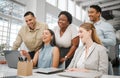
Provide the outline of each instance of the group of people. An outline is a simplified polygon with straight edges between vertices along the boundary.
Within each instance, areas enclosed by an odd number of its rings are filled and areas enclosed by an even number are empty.
[[[116,41],[115,33],[114,32],[114,28],[109,24],[105,22],[100,19],[101,13],[101,8],[97,5],[91,5],[88,11],[88,14],[90,19],[92,23],[82,23],[79,28],[79,32],[75,26],[71,25],[72,21],[72,16],[69,12],[65,11],[60,12],[60,13],[58,16],[58,26],[53,29],[52,31],[50,28],[49,30],[47,25],[43,23],[39,22],[37,22],[35,17],[33,13],[29,11],[25,13],[24,17],[25,19],[26,25],[22,27],[18,33],[16,40],[13,45],[13,50],[17,50],[23,42],[29,51],[28,53],[26,50],[21,50],[21,55],[27,57],[28,61],[33,61],[33,66],[36,66],[41,68],[56,67],[56,68],[60,66],[61,64],[65,63],[65,68],[69,71],[83,71],[81,72],[96,71],[101,72],[104,74],[108,74],[108,56],[107,51],[108,53],[108,47],[113,46],[115,45]],[[79,44],[80,39],[83,46],[78,48]]]

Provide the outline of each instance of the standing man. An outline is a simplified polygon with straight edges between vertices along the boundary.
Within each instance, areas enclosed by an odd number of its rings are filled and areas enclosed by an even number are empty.
[[[24,16],[26,24],[27,25],[22,26],[19,32],[18,33],[17,37],[14,43],[13,44],[12,50],[13,48],[13,50],[17,50],[21,45],[23,42],[27,48],[28,49],[32,59],[34,57],[34,53],[38,50],[40,49],[42,42],[42,35],[44,30],[48,28],[49,27],[45,24],[41,22],[36,21],[36,17],[34,15],[31,11],[29,11],[25,13]]]
[[[116,42],[116,37],[113,26],[110,24],[100,19],[101,13],[101,8],[97,5],[91,5],[88,11],[88,16],[89,14],[90,21],[92,21],[96,29],[96,31],[100,39],[105,47],[106,47],[109,51],[112,46],[115,46]],[[108,74],[113,74],[113,72],[111,62],[109,62],[109,69]],[[108,55],[110,58],[109,54]]]
[[[103,44],[107,49],[110,49],[111,46],[115,46],[116,42],[116,38],[113,26],[110,24],[100,19],[101,13],[101,8],[97,5],[91,5],[88,11],[88,14],[91,22],[92,21],[93,22],[95,27],[97,31],[97,33]]]

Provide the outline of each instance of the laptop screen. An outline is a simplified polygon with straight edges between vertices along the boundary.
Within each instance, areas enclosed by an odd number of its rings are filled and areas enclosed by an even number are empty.
[[[4,50],[3,53],[4,51],[6,62],[7,60],[8,67],[15,68],[17,68],[18,58],[20,56],[20,52],[19,51],[11,50]]]

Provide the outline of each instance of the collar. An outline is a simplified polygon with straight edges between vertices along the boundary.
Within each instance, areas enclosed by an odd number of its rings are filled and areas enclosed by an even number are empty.
[[[89,49],[89,52],[86,59],[91,55],[95,48],[97,46],[95,42],[94,42]]]
[[[97,25],[101,24],[102,20],[100,20],[95,23],[93,24],[96,25]]]
[[[32,31],[29,27],[28,25],[27,27],[30,32],[35,31],[39,29],[40,29],[41,25],[40,26],[39,22],[36,22],[36,26],[35,24],[36,28],[33,30]]]

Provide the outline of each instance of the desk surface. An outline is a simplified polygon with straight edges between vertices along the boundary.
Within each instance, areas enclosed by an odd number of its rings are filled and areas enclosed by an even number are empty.
[[[108,75],[104,75],[100,78],[120,78],[120,76],[116,76]]]
[[[6,65],[8,64],[0,64],[0,78],[3,77],[12,76],[16,76],[17,74],[17,69],[10,68]],[[20,76],[23,78],[71,78],[69,77],[65,77],[59,76],[56,74],[48,74],[50,75],[42,74],[34,73],[36,70],[37,72],[37,69],[33,69],[33,73],[33,75],[29,76]],[[104,75],[100,78],[120,78],[120,76],[112,76],[108,75]]]
[[[3,77],[12,76],[16,76],[17,74],[17,69],[11,68],[8,67],[7,64],[0,64],[0,78]],[[34,75],[28,76],[20,76],[23,78],[71,78],[69,77],[63,77],[59,76],[56,74],[50,74],[48,75],[44,74],[34,73],[37,69],[33,69],[33,74]]]

